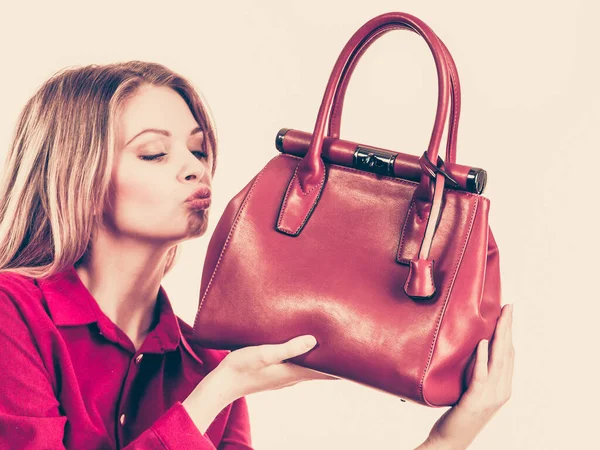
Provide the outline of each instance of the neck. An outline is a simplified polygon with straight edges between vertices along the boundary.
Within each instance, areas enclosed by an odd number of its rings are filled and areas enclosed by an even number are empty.
[[[136,350],[153,327],[155,306],[166,263],[166,257],[169,247],[159,246],[121,237],[117,239],[107,234],[100,234],[93,240],[91,252],[76,268],[80,279],[96,300],[100,308],[133,342]]]

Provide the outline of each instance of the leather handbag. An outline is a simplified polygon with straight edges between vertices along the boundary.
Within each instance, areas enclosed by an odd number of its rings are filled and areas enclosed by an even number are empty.
[[[202,275],[199,306],[194,322],[194,334],[207,347],[231,350],[252,345],[281,343],[298,335],[313,334],[319,344],[307,353],[289,360],[294,363],[388,392],[408,400],[430,406],[455,405],[470,379],[477,342],[491,338],[502,307],[498,249],[488,223],[490,201],[481,195],[486,184],[485,170],[456,163],[456,142],[460,108],[460,85],[454,61],[444,44],[425,23],[410,14],[393,12],[381,15],[365,23],[346,44],[333,68],[312,134],[284,128],[275,136],[279,153],[229,202],[209,242]],[[435,61],[438,78],[438,103],[432,134],[426,151],[420,157],[340,139],[341,110],[350,75],[366,49],[380,36],[395,29],[414,31],[426,41]],[[445,161],[438,154],[448,112],[449,116]]]

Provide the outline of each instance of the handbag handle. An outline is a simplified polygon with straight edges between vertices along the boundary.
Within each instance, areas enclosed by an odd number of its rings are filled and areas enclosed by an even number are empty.
[[[440,144],[448,112],[450,92],[450,76],[444,46],[432,30],[421,20],[409,14],[397,12],[392,12],[375,17],[362,26],[351,38],[342,50],[331,73],[319,111],[309,147],[306,154],[298,164],[290,181],[283,199],[276,226],[277,231],[292,236],[298,236],[308,221],[317,204],[322,192],[326,176],[325,166],[321,156],[327,119],[330,115],[335,93],[339,91],[345,69],[364,44],[373,41],[392,25],[399,27],[412,29],[426,41],[433,55],[438,76],[438,101],[433,130],[427,150],[419,160],[423,168],[420,181],[413,194],[412,203],[416,207],[410,209],[403,228],[402,237],[410,242],[419,243],[418,252],[409,261],[410,269],[404,287],[405,293],[412,299],[419,300],[432,298],[436,292],[433,267],[434,263],[429,257],[434,235],[440,218],[445,182],[444,162],[438,156]],[[434,167],[433,174],[424,167]]]
[[[394,24],[412,29],[425,39],[433,54],[438,76],[438,101],[434,125],[426,155],[429,161],[437,162],[439,148],[448,111],[449,97],[449,72],[442,45],[433,31],[421,20],[407,13],[393,12],[375,17],[366,23],[352,36],[343,49],[337,60],[329,79],[319,111],[309,147],[306,154],[298,164],[285,194],[276,227],[278,231],[293,236],[299,235],[316,206],[325,182],[326,170],[321,156],[327,118],[331,110],[334,94],[338,89],[342,80],[342,73],[348,62],[362,43],[368,40],[382,29]],[[421,176],[421,180],[417,195],[421,201],[431,204],[435,197],[429,172],[424,170]]]
[[[392,12],[375,17],[362,26],[350,39],[340,54],[331,74],[317,118],[312,140],[304,160],[308,167],[304,168],[299,175],[305,185],[314,185],[313,183],[320,173],[319,166],[322,165],[321,154],[325,128],[325,123],[333,105],[333,97],[342,82],[343,71],[353,56],[365,41],[371,41],[372,36],[381,37],[380,30],[385,29],[392,25],[410,28],[423,37],[432,51],[438,74],[438,103],[434,125],[427,151],[429,161],[437,161],[439,148],[447,115],[449,94],[449,72],[444,55],[444,51],[438,38],[428,25],[412,15],[399,12]],[[308,171],[309,175],[305,175]]]
[[[356,66],[368,48],[381,36],[393,30],[407,30],[415,32],[412,28],[401,25],[397,23],[391,23],[380,28],[363,41],[351,56],[343,70],[342,75],[342,79],[334,95],[333,105],[329,116],[328,125],[327,136],[336,139],[340,139],[341,120],[342,110],[348,85]],[[450,122],[449,127],[445,161],[451,163],[456,163],[456,140],[460,115],[461,101],[460,81],[454,60],[444,43],[438,37],[449,72],[451,84],[451,91]]]

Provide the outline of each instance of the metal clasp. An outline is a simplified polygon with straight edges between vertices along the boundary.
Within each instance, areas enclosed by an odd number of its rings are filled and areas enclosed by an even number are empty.
[[[358,169],[374,173],[385,175],[394,176],[394,163],[398,153],[388,151],[360,146],[357,146],[356,150],[353,156],[353,166]]]

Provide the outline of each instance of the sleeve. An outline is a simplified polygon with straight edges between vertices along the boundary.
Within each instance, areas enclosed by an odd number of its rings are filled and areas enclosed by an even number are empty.
[[[5,449],[64,449],[63,440],[65,425],[68,419],[61,414],[59,402],[56,398],[50,376],[45,367],[30,330],[17,307],[6,293],[0,292],[0,418],[0,448]]]
[[[207,434],[202,434],[196,427],[186,410],[180,402],[176,403],[147,430],[139,436],[136,440],[131,442],[124,450],[173,450],[193,448],[199,450],[252,450],[249,421],[248,410],[245,398],[241,398],[233,402],[223,436],[217,449]]]
[[[199,450],[217,450],[207,435],[203,435],[197,428],[181,402],[177,402],[159,418],[156,420],[152,426],[123,449],[126,450],[180,450],[193,448]]]
[[[46,369],[34,337],[19,309],[7,294],[0,291],[0,450],[33,449],[65,449],[64,439],[67,417],[61,413],[61,407],[54,391],[52,378]],[[222,441],[217,449],[207,435],[200,432],[183,406],[179,401],[155,421],[152,426],[124,448],[128,450],[174,450],[194,448],[198,450],[251,450],[248,414],[245,399],[240,399],[232,404]]]
[[[253,450],[251,443],[251,437],[249,415],[246,399],[243,397],[233,403],[222,441],[218,449],[219,450]]]

